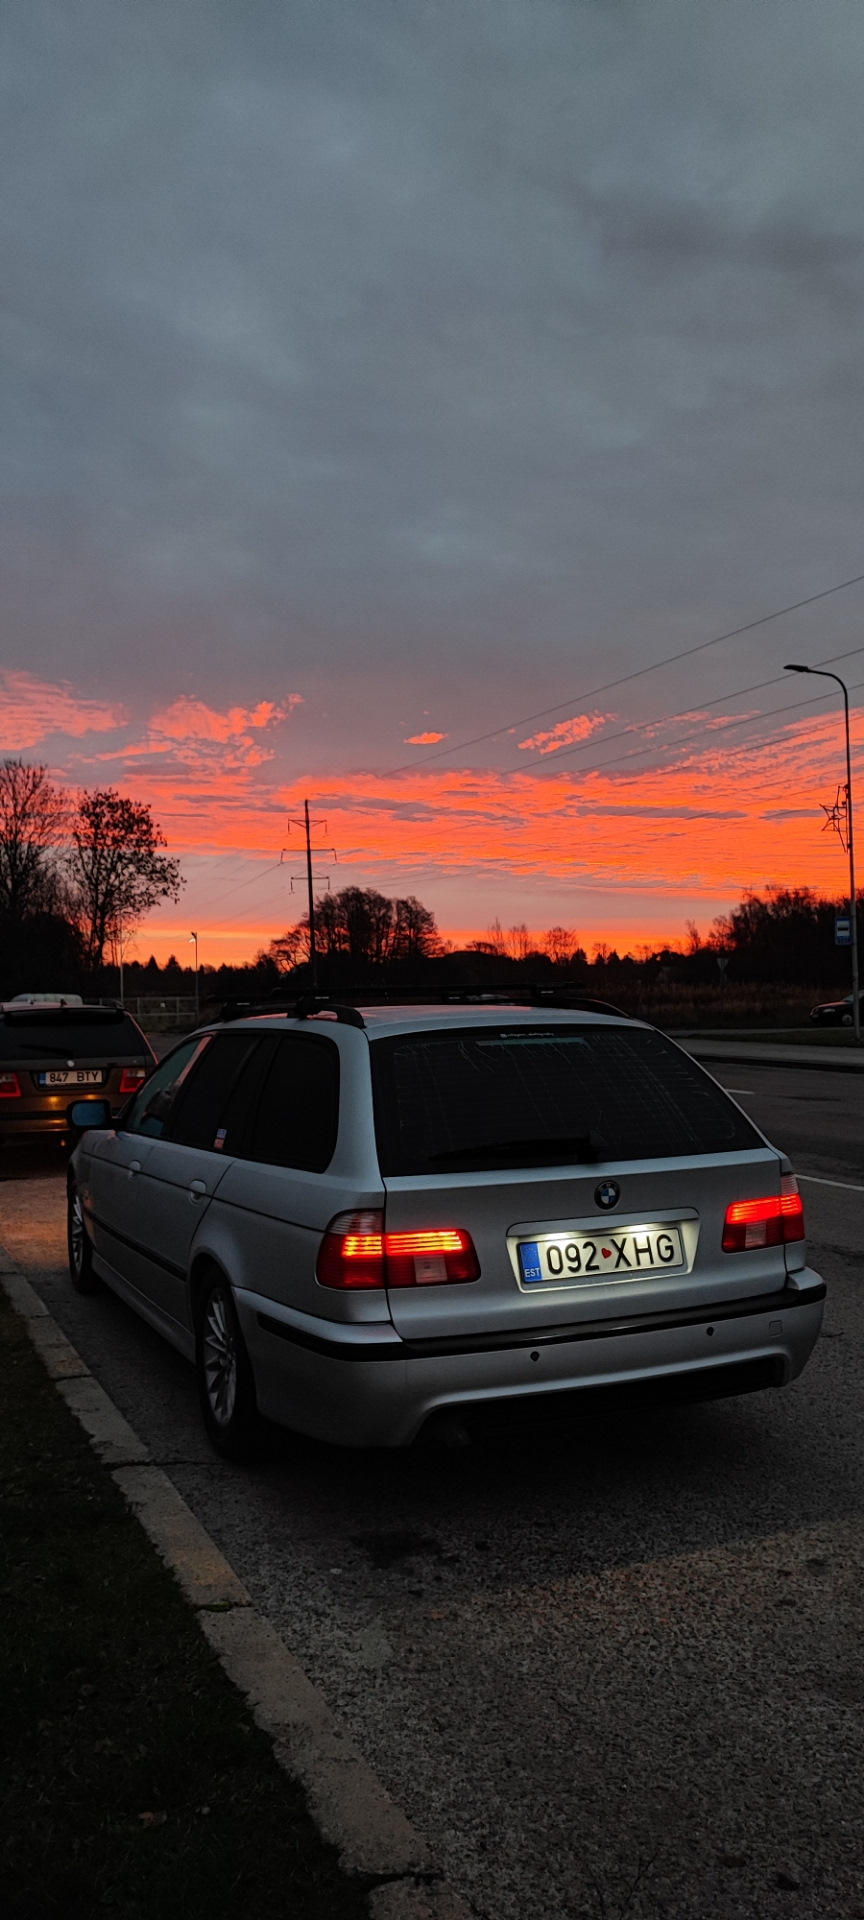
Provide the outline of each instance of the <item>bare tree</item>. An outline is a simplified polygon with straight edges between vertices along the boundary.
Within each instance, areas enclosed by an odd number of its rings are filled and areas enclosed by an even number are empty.
[[[413,895],[395,900],[395,915],[392,937],[392,953],[394,959],[409,961],[431,958],[441,953],[442,947],[434,914]]]
[[[19,760],[7,759],[0,763],[0,916],[15,925],[36,911],[50,910],[55,904],[57,889],[57,856],[66,823],[67,805],[61,792],[49,781],[44,764],[29,765]]]
[[[509,928],[505,937],[507,954],[513,959],[520,961],[526,960],[531,952],[535,950],[534,946],[527,924],[523,922],[514,925]]]
[[[178,862],[159,851],[167,844],[147,805],[127,798],[112,789],[81,793],[71,824],[71,844],[67,859],[71,898],[81,925],[87,963],[92,969],[101,965],[107,939],[136,924],[161,899],[178,899],[183,882]]]
[[[544,937],[543,949],[555,964],[564,966],[571,962],[579,950],[578,935],[574,930],[560,926],[554,926],[548,930]]]
[[[337,893],[326,893],[315,899],[316,946],[321,957],[346,956],[363,966],[380,966],[392,961],[409,961],[433,957],[442,950],[434,915],[414,896],[394,900],[372,889],[349,887]],[[283,971],[309,956],[308,915],[304,917],[270,944],[269,955]]]

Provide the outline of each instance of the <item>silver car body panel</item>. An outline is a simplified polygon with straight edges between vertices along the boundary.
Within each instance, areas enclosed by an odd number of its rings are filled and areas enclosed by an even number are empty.
[[[124,1133],[86,1136],[75,1158],[82,1190],[102,1224],[92,1229],[98,1272],[183,1351],[192,1353],[194,1273],[205,1263],[222,1269],[234,1290],[263,1413],[313,1436],[348,1445],[405,1446],[438,1409],[670,1378],[752,1361],[772,1361],[780,1384],[800,1373],[819,1333],[823,1287],[807,1266],[804,1243],[724,1255],[720,1247],[728,1201],[778,1192],[789,1162],[767,1141],[733,1151],[593,1165],[382,1177],[377,1163],[369,1041],[402,1033],[496,1024],[639,1025],[609,1016],[472,1005],[429,1009],[364,1009],[365,1029],[323,1018],[246,1020],[243,1027],[326,1035],[340,1051],[340,1115],[336,1150],[325,1174],[301,1172]],[[461,1227],[473,1237],[482,1271],[476,1282],[351,1292],[322,1287],[315,1274],[323,1230],[339,1212],[384,1209],[387,1229]],[[518,1242],[547,1233],[609,1233],[646,1222],[678,1224],[686,1256],[683,1268],[629,1280],[526,1288],[519,1283]],[[613,1212],[601,1212],[593,1195],[612,1176],[621,1190]]]

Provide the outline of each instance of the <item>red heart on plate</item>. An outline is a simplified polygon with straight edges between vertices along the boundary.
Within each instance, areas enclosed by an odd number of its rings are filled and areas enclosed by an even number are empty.
[[[611,1257],[611,1250],[604,1247],[600,1249],[605,1259]]]

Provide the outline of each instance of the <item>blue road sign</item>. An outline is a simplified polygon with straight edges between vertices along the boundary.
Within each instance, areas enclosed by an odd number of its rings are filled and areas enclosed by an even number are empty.
[[[835,946],[850,946],[852,939],[851,915],[836,913],[835,918]]]

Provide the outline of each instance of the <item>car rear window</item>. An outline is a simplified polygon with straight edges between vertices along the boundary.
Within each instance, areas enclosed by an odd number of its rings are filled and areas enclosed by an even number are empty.
[[[761,1137],[712,1079],[664,1036],[650,1029],[584,1025],[571,1027],[445,1030],[378,1040],[371,1044],[379,1164],[384,1175],[607,1161],[728,1151],[761,1143]]]
[[[24,1061],[72,1057],[77,1062],[88,1058],[109,1059],[136,1057],[150,1062],[152,1057],[145,1038],[132,1018],[118,1009],[36,1009],[6,1010],[0,1017],[0,1059]]]

